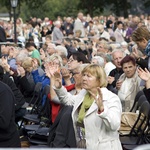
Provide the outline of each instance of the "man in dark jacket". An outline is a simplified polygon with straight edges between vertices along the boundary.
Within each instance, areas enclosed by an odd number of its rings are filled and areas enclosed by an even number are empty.
[[[15,120],[15,102],[14,104],[15,99],[11,89],[5,84],[4,83],[0,81],[0,147],[20,147],[20,141],[18,132],[16,127]]]
[[[6,42],[6,35],[5,31],[3,27],[3,21],[0,20],[0,42]],[[0,58],[1,56],[1,44],[0,46]]]
[[[0,81],[1,81],[6,84],[10,87],[14,95],[15,99],[15,119],[17,123],[21,117],[23,117],[25,115],[26,109],[24,106],[25,105],[25,101],[24,97],[20,91],[16,86],[12,79],[10,78],[8,74],[4,74],[3,68],[0,66]]]
[[[116,68],[111,71],[108,77],[108,83],[107,88],[111,91],[115,93],[117,93],[116,87],[116,83],[121,75],[123,74],[123,72],[122,68],[120,64],[121,60],[125,57],[125,53],[119,49],[117,49],[112,52],[112,56],[113,62],[116,67]]]

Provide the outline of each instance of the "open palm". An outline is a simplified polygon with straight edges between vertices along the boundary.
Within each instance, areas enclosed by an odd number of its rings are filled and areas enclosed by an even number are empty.
[[[141,69],[143,68],[138,68],[137,72],[138,72],[139,77],[144,80],[147,81],[150,79],[150,73],[145,67],[145,70]]]

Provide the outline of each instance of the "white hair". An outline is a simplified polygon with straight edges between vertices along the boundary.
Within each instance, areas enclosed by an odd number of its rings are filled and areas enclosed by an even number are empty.
[[[16,60],[19,61],[23,62],[28,56],[26,53],[20,53],[16,56]]]
[[[56,20],[54,24],[56,25],[54,26],[61,25],[61,23],[58,19],[57,22]]]
[[[99,66],[104,67],[105,63],[104,60],[105,59],[99,56],[95,56],[91,59],[96,59],[98,63],[98,65],[101,65]]]
[[[60,45],[56,46],[55,50],[56,49],[59,54],[60,52],[60,56],[61,55],[69,56],[68,55],[67,49],[63,46]]]

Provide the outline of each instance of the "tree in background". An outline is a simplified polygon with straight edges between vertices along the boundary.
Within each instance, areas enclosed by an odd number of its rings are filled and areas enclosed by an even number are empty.
[[[79,4],[78,5],[78,9],[81,10],[86,14],[90,14],[90,16],[94,16],[98,15],[102,13],[106,5],[105,0],[80,0]]]
[[[61,17],[68,16],[76,17],[77,13],[82,10],[83,14],[90,14],[91,16],[102,15],[103,15],[104,10],[111,12],[111,11],[118,16],[123,15],[124,17],[128,17],[128,11],[132,9],[136,6],[131,6],[133,5],[132,1],[128,0],[18,0],[18,4],[17,11],[19,15],[19,17],[23,18],[24,21],[29,19],[30,17],[34,17],[41,18],[48,17],[52,20],[56,19],[58,15],[59,16]],[[0,0],[0,12],[3,13],[1,12],[9,13],[11,18],[11,11],[12,13],[10,2],[10,0]],[[149,7],[150,5],[150,0],[136,0],[136,5],[140,4],[140,2],[144,3],[145,1],[145,7]],[[111,8],[108,11],[107,8]]]

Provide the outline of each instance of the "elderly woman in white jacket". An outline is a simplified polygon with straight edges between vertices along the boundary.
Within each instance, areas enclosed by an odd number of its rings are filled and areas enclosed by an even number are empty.
[[[61,76],[57,71],[56,73],[57,68],[52,66],[49,70],[51,74],[51,84],[55,85],[53,86],[61,102],[67,105],[74,105],[72,115],[73,123],[75,131],[77,143],[81,143],[78,145],[85,145],[80,141],[85,141],[86,148],[92,150],[98,150],[102,149],[107,150],[122,150],[121,144],[119,138],[118,130],[120,126],[122,109],[120,101],[117,95],[114,94],[110,91],[106,89],[107,83],[106,75],[102,67],[92,64],[85,67],[82,72],[82,84],[83,90],[79,94],[74,96],[67,92],[65,88],[62,85],[61,81]]]

